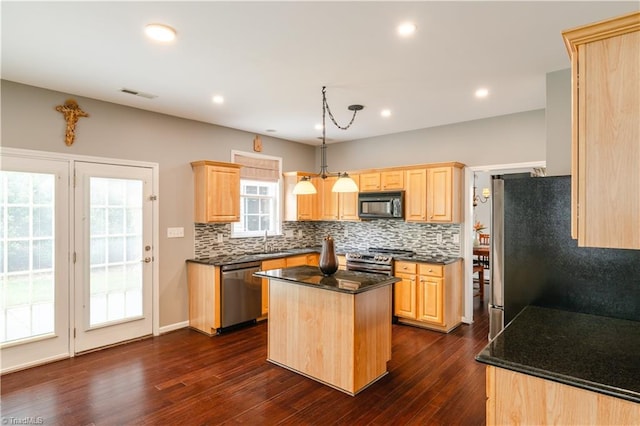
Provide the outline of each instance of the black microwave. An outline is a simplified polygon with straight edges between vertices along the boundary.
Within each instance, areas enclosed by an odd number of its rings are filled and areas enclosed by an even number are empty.
[[[395,191],[393,192],[360,192],[358,195],[358,214],[360,218],[367,219],[404,219],[404,214],[403,210],[404,206],[404,191]]]

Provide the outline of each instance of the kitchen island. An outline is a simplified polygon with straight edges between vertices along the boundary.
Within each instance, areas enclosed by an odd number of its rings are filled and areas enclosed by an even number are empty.
[[[400,280],[392,276],[352,271],[339,270],[332,276],[324,276],[318,268],[310,265],[290,268],[262,271],[254,274],[269,280],[268,361],[311,378],[349,394],[354,395],[387,374],[387,363],[391,358],[392,284]]]

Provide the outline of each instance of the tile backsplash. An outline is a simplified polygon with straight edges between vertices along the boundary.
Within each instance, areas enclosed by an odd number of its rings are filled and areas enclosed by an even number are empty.
[[[330,235],[335,239],[337,251],[356,250],[366,251],[369,247],[377,247],[410,250],[422,255],[460,256],[461,224],[427,224],[407,222],[396,220],[370,220],[372,221],[352,222],[316,221],[310,222],[283,222],[282,235],[268,237],[268,241],[275,251],[321,246],[323,237]],[[195,224],[195,258],[204,258],[225,255],[239,255],[262,252],[264,246],[263,237],[243,238],[231,238],[231,224]],[[223,243],[218,243],[218,234],[223,234]],[[288,232],[293,237],[285,237]]]

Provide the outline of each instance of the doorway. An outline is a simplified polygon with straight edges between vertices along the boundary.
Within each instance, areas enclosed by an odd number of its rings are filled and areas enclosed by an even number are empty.
[[[525,173],[532,172],[534,168],[546,168],[546,160],[537,162],[516,163],[469,167],[465,169],[466,196],[465,211],[465,226],[463,230],[464,242],[462,251],[465,267],[464,313],[463,322],[472,324],[474,311],[474,296],[473,247],[475,236],[474,224],[479,220],[485,227],[483,233],[488,233],[490,239],[492,218],[491,207],[491,193],[487,194],[488,198],[483,204],[481,200],[483,196],[483,188],[490,188],[491,176],[495,175],[517,173]],[[491,289],[491,276],[490,269],[485,270],[485,277],[484,298],[479,302],[486,308],[479,310],[487,313],[486,306],[490,303]],[[480,197],[474,209],[474,186],[476,186],[475,195]]]
[[[157,266],[153,260],[157,245],[157,203],[153,194],[157,193],[157,165],[152,164],[9,149],[3,149],[0,176],[0,342],[3,373],[73,356],[86,351],[157,333]]]

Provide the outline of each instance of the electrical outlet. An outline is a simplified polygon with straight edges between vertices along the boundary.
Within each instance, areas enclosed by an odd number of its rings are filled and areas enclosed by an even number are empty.
[[[303,232],[302,230],[298,230],[298,238],[302,238],[303,236]]]
[[[442,233],[437,233],[436,236],[436,243],[438,244],[442,244],[443,238]]]
[[[345,229],[344,232],[344,237],[347,238],[349,234],[348,230]]]
[[[223,243],[224,241],[224,235],[222,233],[218,233],[217,236],[217,242],[219,243]]]
[[[167,228],[167,238],[180,238],[184,237],[184,228],[182,227],[169,227],[171,228]]]
[[[455,244],[459,244],[460,242],[460,235],[458,234],[453,234],[453,243]]]
[[[285,233],[285,237],[288,238],[292,238],[294,237],[294,233],[293,230],[286,230]]]

